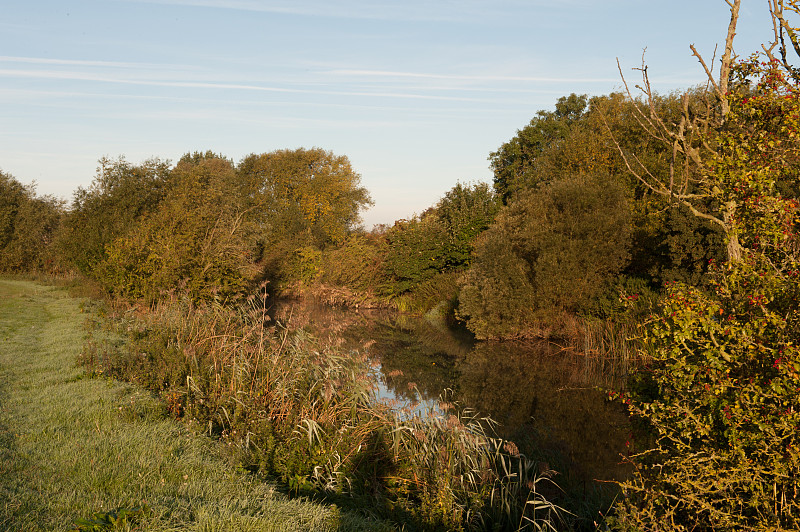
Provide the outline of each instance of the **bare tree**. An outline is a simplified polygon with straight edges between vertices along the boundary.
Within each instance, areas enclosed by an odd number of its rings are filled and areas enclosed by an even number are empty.
[[[720,63],[719,76],[715,77],[711,69],[694,45],[690,46],[692,53],[698,60],[706,73],[707,83],[699,98],[688,91],[683,94],[680,121],[666,121],[659,115],[656,98],[649,79],[647,67],[643,60],[639,70],[642,77],[641,84],[634,86],[640,91],[639,98],[635,98],[618,62],[618,66],[628,97],[635,103],[636,117],[640,125],[649,135],[668,146],[671,154],[668,180],[656,177],[634,153],[626,152],[615,138],[615,143],[629,171],[652,193],[667,198],[671,204],[677,203],[686,207],[695,215],[708,220],[721,227],[727,236],[727,251],[730,262],[741,259],[741,248],[732,222],[738,205],[733,201],[724,202],[715,212],[708,209],[708,200],[719,194],[710,178],[708,164],[715,151],[710,133],[722,126],[729,111],[728,87],[734,58],[733,45],[739,14],[741,0],[724,0],[730,9],[730,20]],[[773,14],[779,13],[771,3],[781,6],[784,0],[770,0]],[[785,31],[788,26],[776,21],[776,36],[781,28]],[[799,0],[789,0],[793,5]],[[793,40],[794,33],[788,33]]]

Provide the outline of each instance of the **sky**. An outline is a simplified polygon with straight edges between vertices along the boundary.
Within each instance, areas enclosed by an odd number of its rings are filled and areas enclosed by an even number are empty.
[[[618,62],[629,81],[638,81],[643,55],[653,87],[663,93],[703,83],[705,74],[688,47],[693,43],[709,62],[717,44],[721,50],[730,16],[725,0],[113,0],[5,0],[0,21],[0,169],[24,183],[36,182],[36,191],[69,200],[77,188],[90,186],[100,157],[123,157],[135,164],[154,157],[175,162],[186,152],[213,150],[238,162],[246,155],[284,149],[319,147],[348,157],[375,204],[362,214],[365,227],[410,217],[435,204],[455,183],[492,182],[488,157],[542,110],[552,110],[558,98],[571,93],[599,95],[622,89]],[[773,33],[765,0],[744,0],[734,49],[744,57],[757,50]]]

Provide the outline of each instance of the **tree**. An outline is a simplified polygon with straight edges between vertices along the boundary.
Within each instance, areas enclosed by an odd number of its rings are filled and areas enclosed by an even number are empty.
[[[625,530],[797,530],[800,526],[800,413],[800,232],[800,205],[795,197],[782,195],[782,190],[796,190],[800,147],[800,84],[794,68],[771,54],[777,45],[764,46],[764,55],[724,66],[725,80],[714,87],[719,108],[707,123],[709,144],[696,152],[697,198],[677,189],[682,203],[712,196],[720,205],[719,212],[708,214],[724,225],[729,241],[727,262],[716,267],[708,290],[677,283],[669,286],[665,299],[644,330],[645,352],[651,361],[637,374],[628,393],[620,394],[634,416],[650,429],[655,445],[631,457],[636,475],[623,485],[626,496],[616,509],[615,528]],[[784,24],[783,2],[771,2],[778,43],[783,32],[794,35]],[[683,136],[675,135],[676,154],[684,150],[694,159]],[[735,28],[739,2],[727,2],[731,8],[731,28]],[[800,6],[790,1],[788,8],[800,15]]]
[[[4,172],[0,171],[0,248],[5,248],[11,241],[15,231],[15,223],[17,219],[20,205],[26,201],[28,196],[28,192],[22,184],[11,175]]]
[[[444,252],[445,269],[455,269],[467,266],[470,262],[470,258],[477,236],[488,228],[493,221],[499,209],[500,205],[488,184],[484,183],[476,183],[470,186],[458,183],[443,196],[434,208],[435,216],[442,225],[447,236],[447,244]]]
[[[348,159],[318,148],[306,149],[301,148],[294,150],[280,150],[259,155],[250,155],[239,164],[238,173],[251,192],[262,229],[267,240],[295,239],[299,242],[323,247],[328,244],[343,242],[348,234],[359,223],[361,210],[372,203],[368,191],[360,185],[360,175],[354,171]]]
[[[439,200],[436,205],[409,220],[398,221],[385,235],[389,246],[385,262],[387,271],[395,279],[393,291],[395,295],[413,290],[438,274],[462,269],[468,266],[471,260],[471,255],[477,236],[490,226],[499,208],[499,204],[487,183],[477,183],[470,186],[458,183]]]
[[[389,247],[385,259],[385,267],[393,280],[391,294],[396,295],[408,292],[446,269],[446,251],[448,240],[446,229],[431,209],[409,220],[398,220],[388,232],[386,236]]]
[[[628,170],[649,191],[666,199],[671,203],[676,202],[689,209],[695,216],[708,220],[720,227],[726,237],[728,259],[732,261],[741,259],[741,248],[734,227],[734,221],[739,203],[733,198],[725,198],[717,180],[713,178],[713,162],[718,156],[715,135],[722,130],[730,108],[730,87],[733,62],[733,41],[739,16],[740,0],[725,0],[730,8],[730,21],[720,65],[719,78],[715,78],[698,51],[692,45],[691,49],[706,71],[709,87],[698,101],[688,90],[683,96],[681,112],[677,120],[668,120],[658,114],[657,98],[652,89],[646,66],[641,66],[642,83],[639,87],[645,99],[646,107],[635,106],[636,119],[643,130],[670,151],[669,171],[666,176],[653,171],[649,165],[634,152],[627,150],[617,141],[616,145]],[[634,98],[623,75],[626,91],[630,99]]]
[[[36,195],[34,184],[25,187],[11,175],[0,171],[0,271],[18,272],[41,271],[51,271],[57,267],[52,243],[63,213],[63,203],[52,197],[47,196],[41,197]]]
[[[106,258],[96,266],[95,274],[110,293],[129,298],[156,301],[161,293],[183,285],[193,300],[223,300],[241,295],[251,283],[255,275],[253,256],[254,234],[242,209],[243,200],[234,166],[230,159],[209,152],[188,154],[181,159],[170,174],[164,197],[154,211],[139,218],[134,230],[119,236],[106,246]]]
[[[130,232],[141,217],[155,210],[164,196],[170,170],[168,162],[153,159],[134,166],[121,157],[116,160],[101,158],[94,181],[88,189],[79,188],[75,193],[72,203],[57,237],[59,251],[67,262],[86,274],[92,275],[94,268],[106,258],[106,246],[115,239]]]
[[[605,177],[578,176],[559,180],[539,189],[525,192],[500,212],[494,224],[479,237],[472,265],[463,278],[458,313],[478,338],[536,335],[548,322],[564,313],[578,313],[586,310],[590,303],[625,266],[629,256],[630,234],[630,211],[626,190],[615,181]]]
[[[489,158],[494,175],[494,189],[503,202],[507,203],[513,194],[525,186],[529,187],[535,183],[532,173],[539,157],[566,137],[572,125],[583,116],[587,106],[587,96],[574,94],[559,98],[555,106],[555,112],[539,111],[527,126],[517,132],[516,136],[499,148],[496,152],[492,152]]]
[[[651,103],[633,100],[620,92],[586,99],[560,98],[558,109],[572,99],[574,104],[585,100],[586,105],[580,113],[555,113],[565,118],[555,121],[551,113],[541,113],[513,139],[494,152],[495,186],[510,181],[510,169],[515,169],[517,177],[513,178],[516,195],[527,189],[537,189],[564,178],[579,175],[609,175],[626,188],[631,199],[633,238],[631,263],[625,267],[625,274],[657,287],[665,280],[689,279],[699,283],[705,274],[710,260],[718,258],[720,248],[724,246],[721,229],[705,219],[685,215],[689,210],[679,203],[655,194],[630,174],[620,149],[627,153],[635,153],[639,161],[658,179],[668,181],[672,153],[670,148],[643,129],[637,117],[651,106],[654,113],[665,123],[678,120],[682,114],[683,96],[678,94],[658,95],[653,93]],[[697,107],[704,101],[705,90],[693,89],[687,92],[690,104]],[[557,129],[559,138],[550,142],[541,142],[543,128]],[[514,194],[507,193],[505,204],[514,202]]]

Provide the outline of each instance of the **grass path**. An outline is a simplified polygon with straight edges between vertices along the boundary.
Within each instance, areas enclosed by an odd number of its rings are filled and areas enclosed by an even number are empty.
[[[144,503],[153,511],[133,528],[126,526],[120,530],[266,531],[367,530],[382,528],[355,515],[307,501],[290,500],[265,483],[243,473],[234,472],[221,457],[214,441],[190,434],[183,425],[165,417],[161,405],[146,393],[128,384],[97,378],[87,378],[75,362],[84,338],[83,321],[78,300],[69,297],[65,291],[28,282],[0,279],[0,531],[71,530],[74,519],[90,517],[93,513],[140,506]]]

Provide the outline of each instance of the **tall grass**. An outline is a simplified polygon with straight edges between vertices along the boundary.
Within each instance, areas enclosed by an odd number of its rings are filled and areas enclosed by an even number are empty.
[[[0,530],[18,532],[71,530],[78,518],[89,518],[94,514],[108,515],[121,508],[133,509],[145,505],[148,509],[132,527],[126,525],[118,530],[295,531],[374,530],[382,524],[338,509],[300,499],[289,500],[274,484],[229,467],[220,455],[217,442],[195,435],[166,415],[163,403],[139,387],[105,378],[90,379],[74,362],[82,347],[84,334],[78,302],[64,293],[27,282],[0,280],[0,485]]]
[[[81,357],[93,370],[133,380],[163,395],[170,412],[222,439],[242,468],[278,476],[293,492],[347,498],[416,529],[555,530],[561,510],[542,496],[542,486],[552,483],[549,473],[519,453],[512,443],[493,437],[486,421],[447,408],[421,416],[410,416],[394,410],[377,400],[369,361],[355,353],[342,353],[334,345],[323,345],[303,333],[288,331],[268,321],[264,298],[252,298],[245,308],[197,307],[184,298],[171,297],[152,311],[129,310],[116,316],[115,331],[126,343],[115,345],[110,331],[102,342],[90,344]]]

